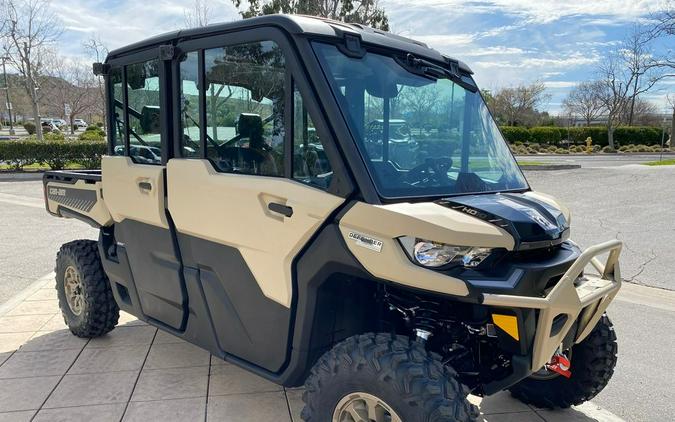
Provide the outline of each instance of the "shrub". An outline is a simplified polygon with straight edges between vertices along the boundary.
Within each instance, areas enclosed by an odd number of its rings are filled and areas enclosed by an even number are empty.
[[[29,135],[31,135],[35,134],[36,130],[35,124],[31,122],[25,122],[23,125],[24,129],[28,132]]]
[[[661,137],[661,129],[656,127],[619,127],[615,129],[614,136],[615,143],[618,145],[625,145],[629,144],[638,145],[660,145]]]
[[[51,140],[39,141],[30,139],[26,140],[0,142],[0,161],[8,162],[13,169],[20,170],[25,166],[37,163],[49,165],[54,170],[62,169],[70,162],[81,164],[86,168],[96,168],[100,167],[101,156],[106,153],[106,146],[105,142]]]
[[[83,141],[103,141],[104,139],[105,134],[101,131],[91,131],[87,130],[78,136],[78,140]]]
[[[559,145],[561,140],[561,136],[560,129],[556,127],[534,127],[529,130],[532,142],[535,142],[540,144]]]
[[[617,150],[608,146],[604,146],[602,149],[602,152],[605,153],[616,153],[617,151]]]
[[[54,132],[46,133],[44,134],[43,139],[46,141],[61,141],[65,140],[65,136],[62,132],[58,131],[52,131]]]
[[[500,128],[503,135],[507,142],[512,143],[518,142],[525,143],[530,141],[531,139],[530,133],[528,129],[524,127],[506,126],[501,126]]]
[[[558,148],[556,151],[556,154],[569,154],[569,151],[566,149],[562,148]]]
[[[103,122],[97,122],[96,125],[97,127],[102,128],[103,128]]]

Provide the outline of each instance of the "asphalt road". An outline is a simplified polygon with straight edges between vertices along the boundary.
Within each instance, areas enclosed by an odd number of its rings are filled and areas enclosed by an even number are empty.
[[[672,183],[675,179],[675,166],[655,167],[630,165],[608,167],[598,166],[567,171],[535,171],[526,173],[533,189],[555,195],[572,210],[572,236],[582,247],[613,238],[623,239],[626,245],[621,260],[623,277],[629,281],[659,288],[627,285],[609,310],[619,338],[619,361],[612,383],[592,401],[628,421],[672,420],[675,415],[675,384],[670,358],[675,346],[675,332],[670,328],[675,316],[675,283],[670,274],[675,268],[675,190]],[[41,182],[26,181],[22,182],[0,182],[0,304],[39,278],[53,270],[55,255],[62,243],[79,238],[96,238],[97,232],[80,221],[60,219],[49,216],[44,209]]]
[[[45,210],[41,181],[17,181],[15,182],[0,182],[0,304],[4,302],[39,278],[53,271],[56,254],[63,243],[80,238],[97,239],[98,232],[79,220],[69,220],[52,217]]]
[[[655,161],[659,161],[659,154],[597,154],[593,155],[531,155],[517,156],[518,160],[524,162],[531,161],[561,164],[576,164],[580,165],[584,168],[591,167],[615,167],[630,164],[638,164],[646,162]],[[675,154],[663,154],[663,159],[671,159],[675,158]]]

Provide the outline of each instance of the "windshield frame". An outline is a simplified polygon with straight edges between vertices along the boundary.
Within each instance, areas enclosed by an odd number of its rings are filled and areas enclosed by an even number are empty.
[[[318,37],[310,39],[310,46],[325,82],[329,85],[330,92],[351,137],[352,146],[357,152],[356,154],[363,165],[369,178],[369,182],[374,189],[382,203],[419,202],[427,202],[450,197],[502,193],[520,193],[532,190],[530,185],[496,122],[492,113],[487,106],[481,91],[470,73],[460,69],[459,75],[465,84],[474,87],[475,91],[460,85],[454,78],[448,77],[436,79],[446,79],[457,84],[468,92],[477,94],[486,111],[489,118],[501,136],[507,151],[524,183],[523,188],[487,190],[472,192],[436,193],[424,193],[392,195],[385,194],[377,181],[373,166],[368,163],[368,158],[359,143],[359,134],[354,132],[356,128],[350,122],[349,112],[342,105],[334,90],[332,76],[327,73],[328,69],[314,45],[320,44],[331,45],[337,48],[345,57],[350,58],[350,54],[345,54],[344,46],[339,39]],[[398,62],[409,53],[408,52],[378,45],[362,43],[363,57],[368,54],[376,54],[391,58]],[[446,64],[424,57],[423,59],[434,65],[446,68],[449,72],[453,70]]]

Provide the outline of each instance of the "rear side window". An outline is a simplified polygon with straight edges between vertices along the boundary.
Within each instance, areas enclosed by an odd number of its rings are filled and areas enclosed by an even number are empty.
[[[126,66],[128,104],[127,113],[129,121],[129,155],[134,162],[142,164],[161,164],[161,157],[160,100],[159,61],[155,59]]]
[[[286,130],[284,126],[285,104],[285,84],[286,72],[284,55],[280,47],[272,41],[263,41],[205,50],[205,81],[207,156],[218,170],[222,172],[275,176],[284,176],[284,139]]]

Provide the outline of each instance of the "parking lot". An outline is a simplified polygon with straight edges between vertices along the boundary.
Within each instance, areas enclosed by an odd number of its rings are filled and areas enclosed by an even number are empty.
[[[609,310],[619,337],[619,361],[613,381],[593,402],[623,419],[631,421],[654,421],[675,413],[673,394],[675,382],[664,374],[672,372],[667,358],[675,346],[675,335],[668,328],[675,315],[675,283],[670,275],[675,268],[675,228],[671,225],[675,218],[675,190],[671,187],[675,176],[675,167],[656,168],[634,165],[598,168],[592,167],[569,171],[529,172],[527,176],[533,188],[556,196],[573,210],[572,237],[584,247],[615,237],[626,242],[622,258],[623,279],[654,288],[628,285]],[[28,287],[47,287],[43,279],[40,286],[33,283],[53,270],[55,254],[61,244],[76,238],[96,238],[97,232],[79,221],[53,218],[45,213],[42,195],[42,185],[40,181],[0,182],[0,208],[3,214],[0,229],[0,303],[11,303],[14,296]],[[492,417],[487,420],[595,420],[583,414],[559,414],[537,413],[532,416],[523,416],[530,410],[521,408],[520,418],[510,419]],[[287,403],[292,402],[294,392],[276,391],[265,394],[277,395]],[[507,397],[495,402],[502,409],[517,405]],[[43,324],[36,331],[48,332]],[[81,351],[91,346],[82,344]],[[9,340],[2,340],[6,347]]]

